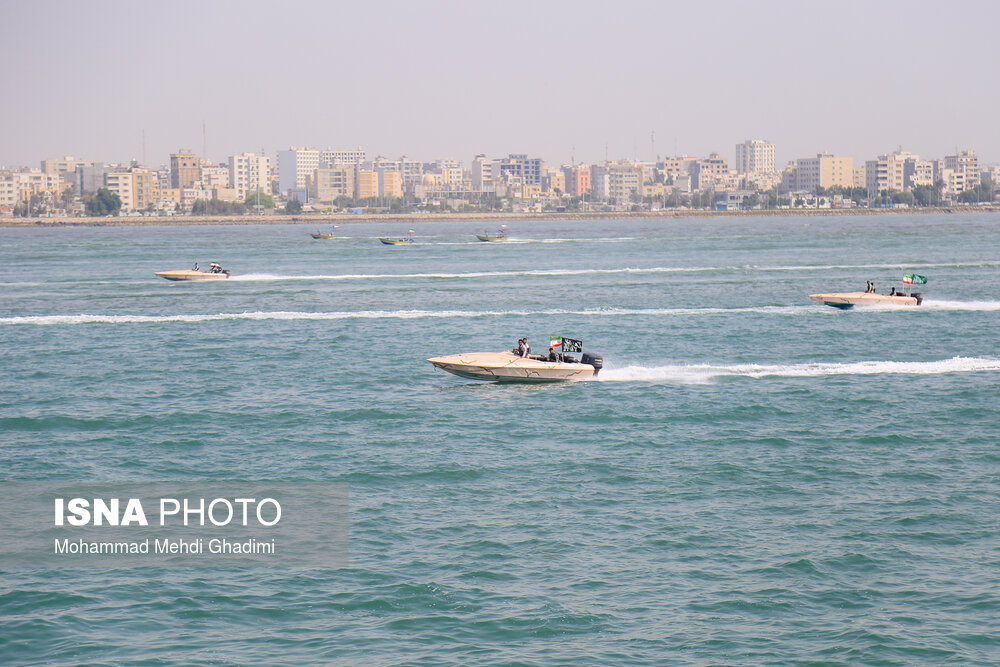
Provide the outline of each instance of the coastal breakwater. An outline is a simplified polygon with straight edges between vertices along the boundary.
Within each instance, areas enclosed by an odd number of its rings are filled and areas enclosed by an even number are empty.
[[[814,217],[835,216],[967,214],[1000,212],[1000,206],[957,206],[951,207],[901,208],[881,209],[859,208],[827,209],[781,209],[730,211],[690,210],[670,210],[631,212],[612,211],[590,212],[521,212],[515,213],[493,212],[383,214],[327,214],[216,216],[159,216],[0,218],[0,227],[122,226],[187,225],[230,225],[285,224],[398,222],[412,224],[424,222],[456,222],[612,220],[688,218]]]

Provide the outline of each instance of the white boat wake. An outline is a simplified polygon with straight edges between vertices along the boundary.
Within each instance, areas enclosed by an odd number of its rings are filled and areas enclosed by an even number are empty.
[[[187,323],[211,322],[225,320],[321,320],[453,318],[548,316],[616,317],[621,316],[668,316],[739,312],[750,312],[784,314],[793,314],[813,310],[812,306],[763,306],[765,307],[728,309],[718,308],[704,309],[686,308],[664,309],[517,310],[475,311],[444,310],[342,311],[324,312],[260,311],[237,313],[154,315],[123,314],[119,315],[101,314],[49,315],[10,317],[0,318],[0,325],[17,325],[21,324],[42,325],[113,324]]]
[[[934,375],[950,373],[989,372],[1000,372],[1000,359],[972,357],[954,357],[946,360],[919,362],[880,361],[865,361],[841,363],[813,363],[782,365],[739,364],[735,365],[668,365],[651,367],[632,365],[619,368],[605,367],[594,381],[605,382],[638,382],[672,384],[707,384],[717,378],[730,377],[762,378],[773,377],[814,377],[852,375]]]
[[[742,313],[784,316],[799,316],[811,313],[834,317],[853,317],[818,305],[795,305],[791,306],[766,306],[687,308],[653,308],[641,309],[619,308],[596,309],[494,310],[382,310],[315,312],[293,311],[258,311],[235,313],[152,315],[129,314],[66,314],[0,317],[0,325],[41,325],[188,323],[210,322],[226,320],[304,320],[463,318],[550,316],[573,316],[603,318],[626,317],[669,317],[738,314]],[[890,305],[869,307],[857,312],[878,313],[917,313],[925,309],[931,311],[976,311],[989,312],[1000,311],[1000,301],[964,302],[941,301],[927,301],[919,308]]]

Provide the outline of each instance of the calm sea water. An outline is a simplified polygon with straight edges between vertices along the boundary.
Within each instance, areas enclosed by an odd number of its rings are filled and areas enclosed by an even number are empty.
[[[29,481],[100,482],[262,480],[346,483],[351,491],[349,567],[216,570],[191,566],[84,570],[19,567],[0,573],[0,662],[7,664],[844,664],[995,664],[1000,662],[1000,344],[1000,216],[950,216],[512,223],[510,244],[478,244],[482,223],[420,223],[413,247],[383,247],[375,237],[405,233],[407,225],[342,225],[343,240],[313,241],[314,226],[0,229],[0,482]],[[578,338],[607,365],[597,381],[543,386],[478,384],[434,370],[425,359],[446,353],[507,349],[523,335],[541,352],[550,333]],[[923,307],[840,312],[808,301],[809,292],[899,288],[904,271],[928,276]],[[189,266],[221,261],[234,275],[223,283],[167,283],[152,272]]]

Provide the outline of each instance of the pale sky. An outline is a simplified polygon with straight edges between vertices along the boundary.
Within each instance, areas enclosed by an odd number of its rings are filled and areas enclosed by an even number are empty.
[[[977,151],[983,163],[1000,163],[1000,3],[994,0],[817,2],[806,0],[639,2],[627,0],[464,2],[378,0],[344,2],[171,0],[167,2],[0,0],[0,110],[0,166],[32,165],[66,155],[112,162],[140,159],[153,166],[168,163],[170,153],[185,147],[216,162],[243,151],[274,153],[290,146],[365,148],[370,156],[460,159],[467,166],[475,154],[527,153],[553,163],[682,154],[703,156],[715,151],[733,163],[735,144],[754,137],[776,142],[778,164],[825,151],[863,161],[901,147],[930,160],[964,148]]]

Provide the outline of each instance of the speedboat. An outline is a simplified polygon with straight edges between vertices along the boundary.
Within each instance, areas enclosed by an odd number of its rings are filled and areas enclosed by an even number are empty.
[[[908,306],[917,306],[921,305],[923,298],[922,294],[897,292],[894,286],[889,294],[879,294],[875,292],[874,284],[868,280],[868,289],[864,292],[816,294],[808,295],[811,299],[821,304],[841,309],[848,309],[858,306],[876,306],[885,305]],[[902,281],[908,291],[912,285],[927,284],[927,277],[917,274],[905,274]]]
[[[848,309],[858,306],[876,306],[883,305],[916,306],[921,305],[923,296],[919,293],[886,295],[869,292],[851,292],[845,293],[811,294],[809,298],[821,304],[841,309]]]
[[[492,234],[485,230],[483,235],[476,234],[477,240],[484,242],[501,242],[507,240],[507,231],[506,233],[507,226],[503,225],[498,231]]]
[[[218,263],[213,263],[208,271],[204,271],[197,268],[188,270],[180,270],[159,272],[155,272],[156,276],[172,281],[214,280],[225,279],[229,278],[230,274],[230,270],[224,269]]]
[[[579,360],[564,354],[554,352],[554,348],[562,345],[552,343],[548,357],[530,355],[526,357],[520,356],[517,351],[465,353],[431,358],[427,360],[436,367],[464,378],[486,381],[507,382],[549,382],[593,379],[603,367],[603,357],[585,352]],[[581,351],[582,344],[574,346],[566,345],[568,351]],[[578,344],[571,339],[564,339]]]

